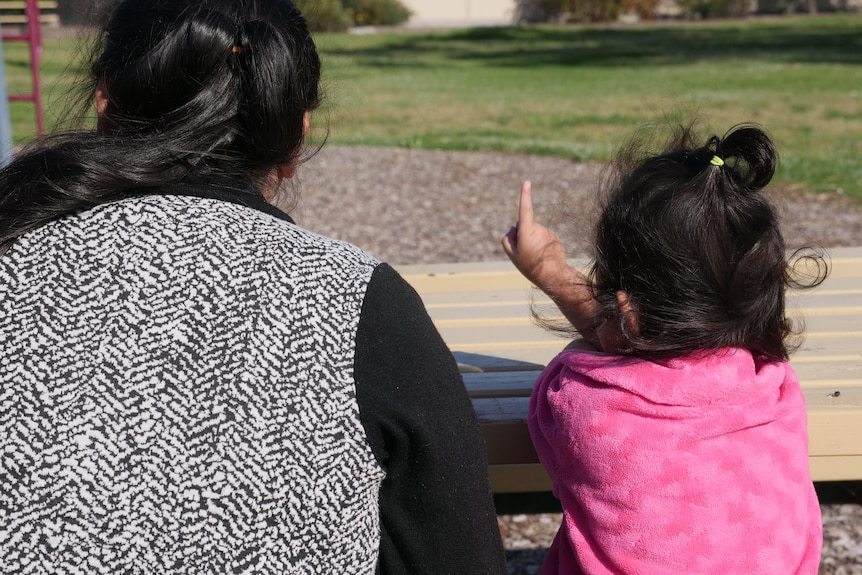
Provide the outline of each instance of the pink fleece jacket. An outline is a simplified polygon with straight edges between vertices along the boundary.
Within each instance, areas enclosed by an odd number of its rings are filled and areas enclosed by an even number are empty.
[[[562,501],[564,519],[540,574],[769,575],[817,574],[823,537],[820,510],[808,469],[806,411],[798,380],[787,362],[763,362],[744,349],[728,349],[660,363],[581,350],[562,351],[540,376],[531,399],[529,425],[535,447],[553,482],[555,495]]]

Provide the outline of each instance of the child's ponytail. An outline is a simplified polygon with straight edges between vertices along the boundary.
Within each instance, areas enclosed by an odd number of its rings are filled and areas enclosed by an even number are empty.
[[[715,142],[714,153],[728,166],[732,166],[732,173],[738,184],[750,190],[758,190],[764,188],[771,180],[777,167],[778,157],[777,149],[772,141],[762,129],[748,125],[742,125],[731,129],[722,139],[714,137],[710,140]]]

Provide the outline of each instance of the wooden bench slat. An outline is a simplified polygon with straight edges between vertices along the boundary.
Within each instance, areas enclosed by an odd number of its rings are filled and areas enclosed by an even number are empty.
[[[541,463],[526,463],[524,464],[505,464],[493,465],[489,467],[489,475],[491,488],[494,493],[519,493],[552,491],[552,482]],[[810,472],[816,481],[853,481],[862,476],[862,456],[843,456],[821,457],[809,457]]]
[[[804,387],[811,378],[818,380],[817,386],[823,385],[823,381],[831,379],[847,380],[854,379],[858,382],[862,381],[862,360],[858,355],[854,355],[851,347],[850,353],[828,357],[818,350],[801,351],[791,359],[791,364]],[[483,344],[454,346],[450,347],[455,353],[466,353],[475,356],[487,355],[490,357],[499,356],[527,363],[546,365],[564,346],[566,342],[551,340],[549,341],[519,342],[502,343],[493,345]],[[832,359],[828,362],[822,362],[823,359]],[[494,364],[491,359],[487,364]],[[822,357],[817,357],[818,352]]]
[[[548,332],[533,324],[526,318],[503,318],[493,321],[481,320],[443,321],[434,321],[452,351],[463,351],[480,349],[485,344],[490,351],[508,342],[519,343],[512,347],[524,347],[523,344],[532,342],[542,347],[546,347],[553,342],[559,351],[567,344],[567,339]],[[806,317],[802,351],[808,348],[827,346],[831,349],[851,349],[861,330],[862,314],[855,316],[836,315]]]
[[[532,370],[462,374],[467,391],[472,398],[515,397],[527,397],[531,394],[534,383],[540,372]],[[862,407],[862,386],[856,378],[826,378],[803,383],[801,385],[809,411],[815,407]],[[859,424],[862,425],[862,417]],[[834,395],[837,390],[838,395]]]
[[[859,381],[862,377],[862,359],[859,354],[849,353],[832,356],[813,350],[805,353],[801,352],[793,357],[790,362],[803,386],[807,386],[807,381],[813,378],[820,382],[830,379],[838,379],[842,380],[853,379]],[[525,342],[522,346],[518,346],[516,341],[511,343],[492,346],[461,346],[452,351],[481,355],[483,351],[487,353],[496,353],[531,364],[547,364],[563,346],[558,342]],[[489,360],[488,365],[494,365]],[[482,365],[476,365],[481,369]]]
[[[860,366],[856,363],[839,363],[826,366],[811,363],[809,364],[797,364],[793,366],[796,374],[799,379],[803,389],[812,388],[822,388],[838,386],[846,387],[860,384]]]
[[[440,275],[409,275],[404,278],[419,291],[426,294],[445,293],[449,294],[457,292],[493,291],[503,286],[507,289],[515,289],[522,288],[528,290],[532,288],[532,284],[522,276],[517,276],[507,269],[506,271],[493,271],[478,273],[453,274],[448,276]]]
[[[457,362],[477,367],[482,371],[521,371],[526,369],[533,370],[540,370],[544,367],[543,363],[526,362],[508,358],[482,354],[475,354],[467,352],[455,351],[453,353]]]
[[[531,284],[517,272],[508,261],[495,261],[492,262],[440,264],[409,266],[399,266],[400,273],[421,293],[435,293],[493,291],[507,284],[511,288],[532,288]],[[829,249],[830,261],[829,283],[842,278],[862,276],[862,247],[841,247]],[[572,260],[572,264],[584,270],[586,264],[582,261]],[[853,285],[858,288],[858,284]]]
[[[554,319],[563,319],[548,299],[536,298],[534,303],[527,299],[510,299],[502,301],[477,301],[429,304],[425,302],[426,309],[435,322],[452,325],[488,322],[503,320],[514,321],[521,325],[533,322],[530,315],[531,305],[535,306],[541,314]],[[837,295],[827,298],[812,293],[810,297],[802,298],[790,298],[787,307],[787,315],[792,318],[804,318],[841,316],[862,314],[862,290],[857,294]],[[478,299],[482,295],[477,293],[474,298]]]
[[[542,465],[538,463],[530,464],[502,464],[488,468],[491,488],[494,493],[517,493],[551,491],[552,485],[550,478]]]
[[[462,374],[470,398],[528,397],[531,393],[535,381],[539,375],[541,371],[524,371],[522,372],[496,372],[477,374]]]
[[[502,464],[489,466],[489,475],[491,488],[494,493],[519,493],[552,491],[552,482],[541,463],[526,463],[524,464]],[[810,457],[809,462],[811,474],[818,481],[853,481],[862,476],[862,456],[835,456],[831,457]]]
[[[857,481],[862,475],[862,456],[851,456],[844,455],[840,456],[815,456],[809,457],[809,463],[811,474],[815,481]]]

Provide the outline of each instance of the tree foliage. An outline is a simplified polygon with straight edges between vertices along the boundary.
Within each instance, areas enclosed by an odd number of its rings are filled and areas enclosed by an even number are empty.
[[[399,0],[294,0],[307,19],[313,31],[342,31],[352,26],[395,25],[403,23],[410,17],[411,13]]]
[[[635,14],[641,18],[646,19],[654,17],[658,8],[659,0],[520,0],[518,10],[521,19],[527,21],[593,22],[608,21],[613,21],[626,14]]]

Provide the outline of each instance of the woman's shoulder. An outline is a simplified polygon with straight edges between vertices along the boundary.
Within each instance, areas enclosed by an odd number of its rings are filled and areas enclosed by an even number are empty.
[[[142,196],[123,200],[111,209],[119,210],[121,214],[111,216],[115,219],[125,212],[135,218],[138,227],[144,225],[147,232],[158,235],[174,234],[178,239],[198,240],[205,237],[208,241],[198,244],[199,248],[214,252],[223,251],[229,253],[253,252],[260,260],[277,260],[281,261],[312,260],[320,267],[351,268],[358,266],[373,270],[380,262],[362,249],[348,242],[316,233],[297,224],[287,214],[256,198],[230,198],[167,194]]]
[[[256,278],[273,286],[285,284],[285,290],[304,282],[322,286],[331,285],[333,290],[350,289],[358,293],[364,290],[380,262],[368,253],[349,243],[317,234],[293,223],[289,217],[238,202],[187,195],[141,194],[67,215],[22,236],[3,257],[5,266],[30,265],[35,257],[48,267],[51,261],[77,261],[80,268],[128,270],[141,269],[159,269],[171,277],[184,270],[201,278]]]

